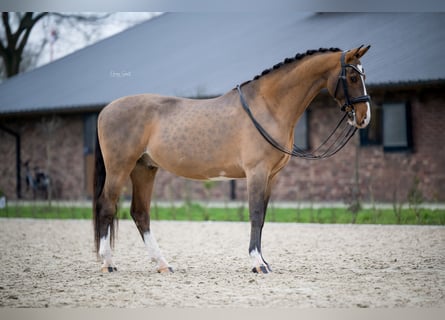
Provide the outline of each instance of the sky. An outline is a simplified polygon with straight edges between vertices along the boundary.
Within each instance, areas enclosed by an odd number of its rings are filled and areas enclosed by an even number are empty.
[[[29,45],[29,49],[35,48],[39,48],[42,41],[45,37],[50,43],[52,38],[51,34],[53,30],[56,32],[57,36],[52,45],[46,45],[43,51],[37,60],[35,68],[51,62],[51,56],[53,60],[59,59],[66,55],[105,38],[109,37],[130,27],[136,24],[162,14],[158,12],[117,12],[102,21],[99,26],[92,27],[84,26],[80,26],[79,29],[65,24],[59,25],[55,24],[53,17],[49,16],[45,17],[35,28],[30,35]],[[96,14],[106,14],[104,13],[93,13]],[[80,31],[85,30],[86,32]]]

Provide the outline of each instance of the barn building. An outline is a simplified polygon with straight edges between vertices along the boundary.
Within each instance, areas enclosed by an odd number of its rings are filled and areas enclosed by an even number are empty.
[[[37,69],[16,76],[0,84],[0,190],[10,199],[34,197],[26,181],[26,162],[30,175],[36,166],[51,177],[52,199],[78,200],[91,198],[96,118],[101,109],[115,99],[123,96],[148,92],[193,98],[215,97],[222,94],[286,58],[310,49],[336,47],[348,49],[364,44],[372,44],[371,50],[361,59],[365,69],[368,92],[372,98],[372,124],[357,134],[342,151],[330,159],[315,161],[294,158],[282,172],[273,193],[273,199],[280,201],[348,201],[355,193],[364,201],[392,202],[395,198],[403,202],[414,185],[420,190],[426,201],[445,202],[445,136],[442,131],[445,120],[445,13],[276,13],[174,13],[164,14]],[[210,197],[215,200],[234,198],[241,200],[246,199],[245,182],[241,180],[234,184],[227,181],[211,184],[179,178],[161,170],[158,174],[155,187],[156,198],[160,200],[199,199]],[[323,91],[312,103],[296,127],[296,136],[299,146],[310,149],[317,145],[329,134],[342,114],[331,97]],[[132,190],[128,187],[124,192],[128,196]]]

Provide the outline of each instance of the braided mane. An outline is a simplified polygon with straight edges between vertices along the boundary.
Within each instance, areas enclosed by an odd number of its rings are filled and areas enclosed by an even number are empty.
[[[343,51],[341,50],[342,49],[330,47],[332,48],[320,48],[317,50],[308,50],[304,53],[297,53],[294,57],[288,58],[287,58],[283,61],[277,64],[276,64],[271,68],[270,68],[263,70],[261,74],[257,75],[251,80],[246,81],[240,85],[242,86],[252,81],[256,80],[269,73],[280,68],[284,65],[298,61],[306,57],[317,53],[336,52]]]

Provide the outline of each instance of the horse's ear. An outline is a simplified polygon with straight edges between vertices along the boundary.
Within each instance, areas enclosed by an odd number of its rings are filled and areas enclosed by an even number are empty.
[[[359,59],[368,51],[371,46],[371,45],[366,46],[362,45],[359,47],[348,51],[346,55],[346,61],[351,60],[354,58]]]

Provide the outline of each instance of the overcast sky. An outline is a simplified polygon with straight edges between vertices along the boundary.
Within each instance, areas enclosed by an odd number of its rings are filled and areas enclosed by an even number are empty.
[[[88,40],[84,35],[84,32],[66,25],[56,25],[53,21],[54,19],[49,16],[44,18],[35,28],[31,34],[30,39],[29,46],[38,48],[45,36],[50,41],[52,29],[56,31],[57,37],[53,44],[53,61],[91,44],[120,32],[136,24],[161,14],[153,12],[117,12],[102,21],[100,26],[91,27],[85,26],[79,26],[79,28],[87,31]],[[41,66],[49,62],[51,57],[51,46],[47,44],[44,50],[38,60],[36,67]]]

